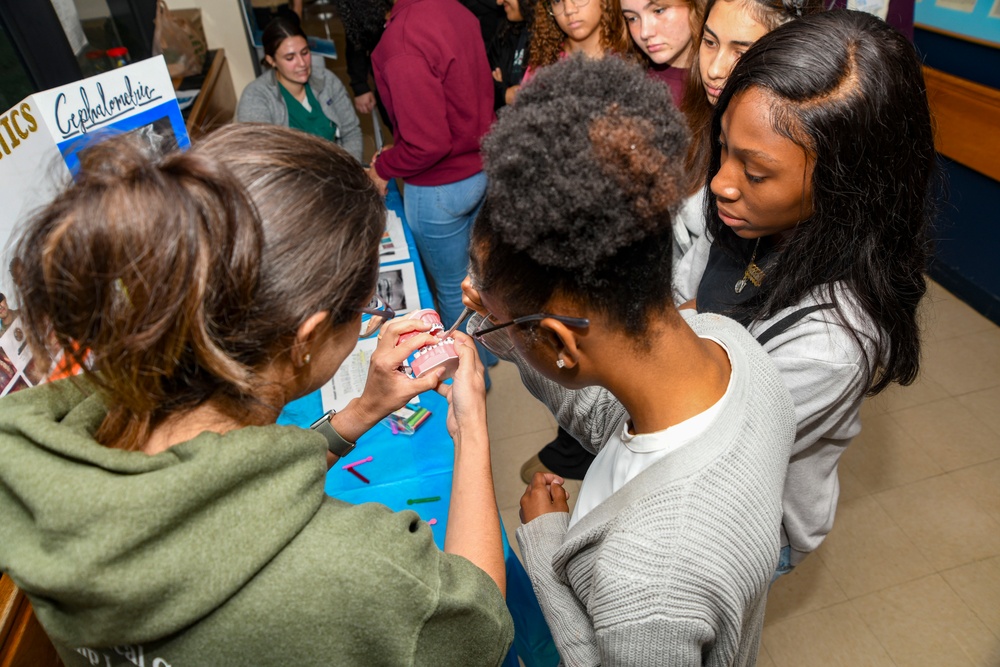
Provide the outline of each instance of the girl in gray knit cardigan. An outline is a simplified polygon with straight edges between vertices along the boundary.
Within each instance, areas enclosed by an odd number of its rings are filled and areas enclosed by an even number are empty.
[[[540,71],[484,142],[484,162],[489,181],[487,205],[474,227],[471,255],[474,280],[465,281],[466,304],[479,311],[469,329],[497,354],[516,363],[527,388],[550,408],[560,424],[596,453],[571,517],[560,477],[537,472],[521,500],[522,526],[517,532],[526,568],[565,664],[753,665],[758,653],[767,589],[778,559],[782,488],[796,422],[790,398],[771,360],[740,324],[719,315],[681,316],[673,306],[670,284],[671,217],[683,193],[683,158],[688,140],[685,122],[669,101],[666,87],[621,60],[571,58]]]

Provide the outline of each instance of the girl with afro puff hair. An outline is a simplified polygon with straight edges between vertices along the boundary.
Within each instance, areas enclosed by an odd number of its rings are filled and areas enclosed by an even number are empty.
[[[671,302],[671,218],[684,194],[684,157],[689,138],[683,116],[670,104],[668,90],[639,67],[616,58],[594,60],[576,55],[539,72],[483,142],[488,200],[473,229],[470,276],[464,283],[466,305],[477,310],[468,330],[497,354],[516,363],[526,388],[548,406],[560,424],[597,455],[586,476],[571,516],[560,476],[537,472],[520,500],[522,525],[517,532],[522,558],[565,664],[754,664],[758,652],[767,589],[777,563],[782,489],[796,422],[791,400],[772,361],[741,325],[716,313],[682,318]]]

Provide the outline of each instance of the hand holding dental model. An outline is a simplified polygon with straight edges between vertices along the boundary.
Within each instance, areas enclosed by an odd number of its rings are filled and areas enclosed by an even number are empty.
[[[428,333],[438,338],[438,342],[427,344],[414,351],[407,357],[405,364],[413,378],[418,379],[437,369],[440,382],[453,376],[459,364],[459,358],[455,348],[455,339],[447,334],[437,312],[431,309],[424,309],[412,313],[409,319],[417,319],[429,326]],[[415,332],[401,335],[398,340],[398,345],[419,334]]]

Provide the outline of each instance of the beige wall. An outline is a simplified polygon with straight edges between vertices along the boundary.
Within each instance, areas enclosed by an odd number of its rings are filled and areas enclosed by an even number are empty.
[[[244,87],[255,78],[252,59],[246,36],[240,0],[167,0],[168,8],[173,9],[197,8],[201,10],[203,23],[209,48],[224,48],[237,97],[241,94]]]

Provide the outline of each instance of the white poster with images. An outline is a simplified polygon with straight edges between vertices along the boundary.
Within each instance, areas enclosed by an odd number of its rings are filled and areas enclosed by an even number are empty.
[[[0,210],[0,292],[12,297],[12,286],[9,272],[10,252],[17,228],[27,217],[49,203],[79,169],[79,152],[91,144],[117,134],[135,132],[153,147],[170,146],[186,149],[190,143],[165,62],[161,55],[66,85],[34,94],[0,115],[0,199],[5,203]]]
[[[0,200],[5,204],[0,209],[0,293],[8,297],[0,309],[19,309],[9,270],[12,248],[19,226],[33,214],[49,203],[79,170],[79,153],[91,144],[121,133],[135,133],[153,149],[175,147],[186,150],[190,143],[168,71],[161,55],[63,86],[34,94],[0,115]],[[45,381],[49,368],[33,358],[19,319],[3,327],[0,336],[0,396]]]

